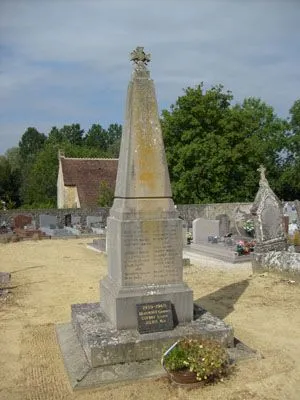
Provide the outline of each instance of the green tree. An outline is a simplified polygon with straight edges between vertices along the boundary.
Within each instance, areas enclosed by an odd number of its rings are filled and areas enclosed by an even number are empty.
[[[108,146],[107,153],[109,157],[114,158],[118,158],[119,156],[120,147],[122,132],[122,126],[118,124],[110,124],[107,131],[109,140],[108,141]]]
[[[286,150],[283,154],[282,172],[278,183],[281,189],[282,197],[286,200],[294,200],[300,198],[300,179],[299,181],[300,173],[300,98],[294,102],[294,103],[289,112],[290,116],[289,121],[289,130],[287,140]]]
[[[20,204],[19,192],[20,182],[21,177],[19,169],[12,168],[8,159],[6,156],[0,156],[0,200],[5,202],[7,208],[14,208],[19,206]],[[0,204],[1,209],[2,204]]]
[[[46,136],[42,133],[40,133],[37,129],[33,127],[29,127],[22,136],[19,142],[20,157],[23,163],[28,162],[32,162],[37,154],[42,149],[44,145],[46,140]]]
[[[284,146],[286,124],[275,115],[273,109],[258,99],[246,99],[242,105],[231,106],[232,96],[231,91],[224,92],[222,85],[215,86],[205,92],[202,84],[194,88],[187,88],[183,96],[178,98],[176,104],[171,106],[171,111],[162,111],[162,127],[174,198],[177,203],[197,203],[247,201],[253,200],[258,187],[258,174],[256,170],[262,161],[266,166],[274,183],[278,177],[281,150]]]
[[[101,207],[108,207],[110,208],[112,206],[114,198],[114,193],[106,181],[101,181],[99,187],[99,194],[98,205]]]
[[[84,142],[86,146],[90,147],[94,147],[100,150],[104,153],[107,151],[108,145],[108,133],[101,125],[97,124],[93,124],[92,126],[87,133],[84,139]]]
[[[5,156],[7,159],[9,163],[10,167],[12,171],[19,170],[20,172],[21,168],[21,162],[20,151],[19,147],[11,147],[13,148],[9,148],[5,153]]]
[[[47,143],[42,151],[38,155],[33,165],[32,166],[28,176],[27,184],[23,193],[23,200],[25,205],[30,205],[34,207],[40,207],[40,205],[47,204],[50,206],[55,207],[57,203],[57,189],[58,165],[58,150],[63,150],[67,157],[86,157],[91,158],[99,157],[99,151],[96,149],[92,149],[85,146],[79,146],[73,145],[68,142],[61,143]]]
[[[63,141],[66,141],[70,143],[70,144],[77,145],[79,146],[83,144],[83,137],[84,131],[85,130],[81,129],[80,124],[76,123],[77,124],[68,125],[64,125],[60,130],[60,135],[62,135]]]
[[[65,139],[63,133],[55,126],[53,127],[52,127],[50,132],[48,136],[47,143],[51,143],[53,144],[58,143],[62,143],[64,140]]]

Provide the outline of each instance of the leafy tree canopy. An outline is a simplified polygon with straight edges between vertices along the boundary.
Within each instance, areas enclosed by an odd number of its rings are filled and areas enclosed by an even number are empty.
[[[276,116],[272,107],[267,105],[259,99],[253,98],[245,99],[242,104],[232,105],[233,96],[220,85],[215,86],[205,92],[202,84],[194,88],[187,88],[184,93],[169,110],[162,111],[162,127],[167,157],[175,202],[180,204],[195,203],[246,201],[252,201],[258,188],[258,177],[257,169],[262,162],[266,165],[271,182],[275,183],[279,176],[282,151],[285,147],[287,123]],[[277,187],[279,193],[281,188]]]

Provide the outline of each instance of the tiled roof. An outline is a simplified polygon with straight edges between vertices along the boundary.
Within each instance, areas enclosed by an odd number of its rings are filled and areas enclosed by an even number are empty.
[[[99,198],[100,191],[99,190],[100,182],[106,181],[110,188],[115,189],[118,164],[118,159],[100,159],[78,158],[65,158],[64,156],[60,156],[63,176],[65,186],[76,186],[81,207],[92,207],[97,205],[97,201]]]

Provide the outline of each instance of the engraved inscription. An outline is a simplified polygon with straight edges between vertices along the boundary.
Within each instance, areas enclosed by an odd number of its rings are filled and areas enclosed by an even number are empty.
[[[122,232],[123,246],[124,252],[123,256],[124,266],[124,284],[130,286],[130,285],[149,284],[149,283],[158,284],[177,283],[182,281],[182,254],[180,230],[178,228],[177,223],[170,223],[170,221],[156,220],[154,221],[141,221],[132,225],[127,223]]]
[[[171,303],[170,301],[164,301],[162,302],[155,302],[151,303],[137,304],[138,331],[141,333],[157,332],[161,331],[170,330],[174,328],[174,324]]]

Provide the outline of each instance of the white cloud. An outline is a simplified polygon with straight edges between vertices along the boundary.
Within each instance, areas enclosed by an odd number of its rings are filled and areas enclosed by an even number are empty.
[[[300,93],[299,49],[300,19],[300,4],[298,0],[246,0],[242,1],[236,0],[84,0],[45,0],[41,1],[1,0],[0,5],[0,100],[3,105],[0,111],[0,154],[8,147],[15,145],[28,125],[48,127],[59,125],[60,121],[81,122],[84,126],[91,122],[122,122],[127,83],[131,72],[127,54],[137,45],[141,45],[152,54],[151,72],[156,84],[158,97],[161,106],[167,106],[175,101],[185,87],[205,81],[206,86],[217,83],[222,83],[231,90],[238,101],[249,96],[257,96],[274,106],[279,114],[285,114]]]

